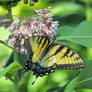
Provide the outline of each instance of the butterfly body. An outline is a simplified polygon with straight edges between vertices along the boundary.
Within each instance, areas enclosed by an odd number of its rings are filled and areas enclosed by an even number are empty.
[[[30,70],[34,72],[34,76],[35,74],[37,78],[39,76],[43,77],[44,75],[48,75],[50,73],[55,71],[56,65],[54,65],[48,68],[41,67],[39,64],[40,63],[33,63],[28,60],[27,60],[25,64],[25,71],[30,71]]]
[[[49,37],[39,36],[34,36],[32,37],[25,42],[28,42],[24,44],[26,44],[27,51],[29,52],[29,59],[26,61],[25,66],[25,71],[30,71],[30,70],[34,72],[34,73],[37,77],[39,76],[43,77],[41,76],[47,75],[52,72],[55,71],[56,67],[58,69],[74,69],[81,68],[85,67],[85,65],[84,61],[81,56],[70,48],[64,45],[54,43],[53,39],[51,42],[48,38]]]

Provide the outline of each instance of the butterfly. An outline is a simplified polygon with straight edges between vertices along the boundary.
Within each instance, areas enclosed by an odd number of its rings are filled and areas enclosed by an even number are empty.
[[[31,36],[33,37],[29,38],[25,41],[25,45],[29,55],[29,57],[25,64],[25,68],[24,66],[25,71],[30,71],[30,70],[34,72],[34,76],[35,74],[37,78],[39,76],[43,77],[42,76],[50,74],[50,73],[55,71],[55,69],[74,69],[83,68],[85,67],[85,63],[81,56],[76,52],[74,51],[70,48],[64,45],[60,44],[54,42],[54,40],[50,40],[48,37],[44,36]]]

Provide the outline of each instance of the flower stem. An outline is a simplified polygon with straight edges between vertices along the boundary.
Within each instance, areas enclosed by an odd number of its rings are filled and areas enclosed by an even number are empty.
[[[14,85],[14,92],[18,92],[18,84],[19,80],[18,75],[18,70],[15,74]],[[14,51],[14,62],[18,61],[18,57],[19,53],[15,50]]]
[[[16,81],[14,84],[14,92],[18,92],[18,83]]]
[[[12,13],[12,9],[11,2],[9,2],[7,6],[8,10],[8,14],[10,14],[10,18],[12,22],[13,20]]]

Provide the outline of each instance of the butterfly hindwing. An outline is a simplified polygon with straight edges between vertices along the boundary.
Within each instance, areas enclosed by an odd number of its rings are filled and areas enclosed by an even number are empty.
[[[79,56],[80,55],[68,47],[63,45],[57,44],[52,44],[52,45],[48,47],[45,53],[47,54],[44,54],[40,63],[41,66],[46,68],[49,67],[50,67],[56,64],[57,68],[62,69],[67,69],[76,68],[80,68],[85,66],[83,59]]]

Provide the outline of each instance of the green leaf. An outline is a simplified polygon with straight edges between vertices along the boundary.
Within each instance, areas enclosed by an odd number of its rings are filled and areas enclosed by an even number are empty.
[[[75,14],[82,13],[84,10],[82,6],[72,2],[63,2],[59,3],[58,2],[55,6],[54,4],[54,7],[52,11],[52,14],[55,15],[65,16]],[[57,6],[57,7],[56,8],[56,6]],[[71,6],[72,6],[72,7],[71,8]]]
[[[24,66],[25,61],[28,59],[28,55],[27,54],[18,52],[18,60],[22,66],[23,64]]]
[[[73,29],[73,27],[67,26],[61,26],[63,27],[59,27],[56,32],[58,36],[60,36],[64,39],[62,36],[66,36],[70,34]]]
[[[62,88],[63,91],[64,87],[54,87],[49,89],[45,92],[59,92],[57,90],[60,88]],[[63,92],[62,90],[61,92]]]
[[[30,73],[25,73],[27,74],[23,75],[22,79],[20,80],[18,84],[19,92],[27,92],[28,88],[27,90],[28,86],[28,85],[30,77]],[[32,76],[31,75],[31,77],[32,77]]]
[[[10,1],[15,1],[13,0],[0,0],[0,1],[4,2],[7,1],[5,2]]]
[[[83,88],[85,89],[79,89],[76,91],[74,92],[92,92],[92,89],[87,89]]]
[[[92,89],[92,61],[87,61],[86,64],[86,68],[85,68],[80,72],[78,85],[77,88],[87,88]]]
[[[0,71],[0,77],[1,77],[8,74],[10,75],[17,71],[18,70],[22,68],[20,64],[17,62],[15,62],[11,64],[6,68]]]
[[[79,71],[78,72],[74,78],[65,85],[62,87],[55,87],[48,90],[45,92],[73,92],[74,89],[77,83],[78,79]]]
[[[73,80],[70,81],[67,85],[64,90],[64,92],[73,92],[74,89],[76,84],[77,84],[79,72],[77,74],[73,79]]]
[[[5,68],[9,65],[14,61],[14,52],[13,50],[7,61],[5,65],[4,64],[4,68]]]
[[[0,27],[0,41],[4,41],[5,42],[8,38],[10,34],[10,32],[6,29],[4,28],[6,27]]]
[[[80,0],[83,2],[87,4],[92,3],[92,0]]]
[[[57,33],[57,35],[60,37],[57,37],[56,41],[61,40],[68,40],[78,44],[80,44],[89,48],[92,48],[92,22],[85,21],[83,22],[76,27],[74,28],[65,26],[63,27],[58,28]]]

